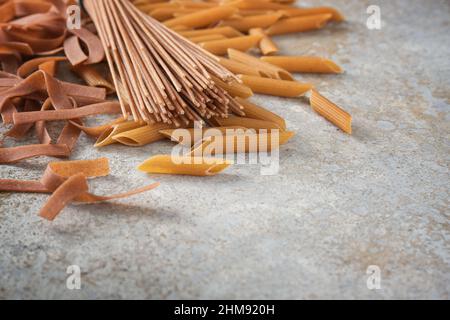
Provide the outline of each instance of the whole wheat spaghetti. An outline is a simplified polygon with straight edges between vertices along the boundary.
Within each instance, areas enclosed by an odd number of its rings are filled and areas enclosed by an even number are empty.
[[[124,116],[128,115],[127,103],[135,121],[145,121],[149,123],[162,122],[178,126],[185,125],[194,120],[208,119],[212,117],[226,117],[229,111],[239,111],[240,107],[225,90],[215,84],[213,76],[225,82],[241,81],[225,68],[218,63],[217,58],[176,33],[151,17],[144,14],[127,0],[84,0],[84,6],[93,20],[103,44],[113,81],[116,87],[123,86],[124,90],[117,92]]]

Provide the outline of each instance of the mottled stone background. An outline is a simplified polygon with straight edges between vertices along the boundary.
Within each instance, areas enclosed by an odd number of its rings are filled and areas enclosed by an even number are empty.
[[[302,1],[308,4],[325,4],[337,6],[349,18],[346,23],[329,26],[325,30],[276,38],[285,55],[316,54],[332,58],[347,70],[343,75],[305,75],[298,78],[312,82],[326,95],[351,112],[354,117],[354,136],[347,136],[312,112],[305,99],[282,99],[258,96],[253,99],[285,117],[298,136],[281,149],[281,174],[274,176],[260,176],[258,166],[236,166],[216,177],[206,179],[174,176],[147,176],[136,171],[134,167],[151,155],[170,152],[172,143],[164,142],[137,149],[115,146],[99,150],[92,148],[92,140],[83,136],[72,159],[81,159],[105,156],[111,160],[113,176],[92,181],[93,190],[101,194],[120,192],[158,180],[163,185],[154,192],[111,204],[69,206],[53,224],[36,216],[47,196],[0,193],[0,298],[218,298],[231,299],[276,298],[280,299],[355,298],[373,299],[400,298],[449,298],[450,287],[449,162],[450,46],[450,4],[447,0],[337,1]],[[0,177],[38,178],[49,159],[39,158],[12,166],[0,165]],[[380,5],[383,22],[382,31],[371,31],[366,28],[366,8],[372,4]],[[66,290],[66,267],[75,264],[82,268],[82,289],[77,291]],[[368,291],[366,270],[370,264],[381,268],[381,290]]]

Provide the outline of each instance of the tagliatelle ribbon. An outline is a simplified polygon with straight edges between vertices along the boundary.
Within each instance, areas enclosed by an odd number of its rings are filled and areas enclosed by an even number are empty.
[[[53,193],[40,211],[40,216],[48,220],[54,220],[59,213],[71,202],[92,203],[124,198],[155,189],[160,183],[154,183],[150,185],[127,192],[110,196],[100,196],[89,193],[87,179],[106,176],[110,174],[109,162],[105,157],[100,159],[59,162],[50,162],[42,177],[39,181],[28,181],[5,179],[0,179],[0,191],[6,191],[36,193]]]

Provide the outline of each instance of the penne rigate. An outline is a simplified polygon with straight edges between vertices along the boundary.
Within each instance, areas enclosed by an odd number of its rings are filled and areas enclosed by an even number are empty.
[[[172,129],[160,130],[160,133],[169,139],[173,141],[187,146],[191,146],[200,140],[216,135],[224,135],[227,131],[231,130],[242,129],[246,129],[245,127],[237,126],[231,126],[229,127],[207,127],[199,129],[198,128],[178,129]]]
[[[222,35],[228,38],[231,38],[243,36],[243,34],[235,29],[231,27],[216,27],[218,28],[205,29],[197,30],[183,31],[179,32],[179,34],[185,37],[196,37],[210,35]]]
[[[308,73],[333,73],[337,74],[343,72],[342,68],[332,61],[328,59],[319,57],[309,56],[271,56],[269,57],[261,57],[261,60],[271,64],[276,65],[291,72]]]
[[[286,130],[286,123],[284,119],[276,114],[262,107],[256,105],[244,99],[238,97],[236,99],[239,104],[244,107],[244,112],[248,118],[258,119],[275,123],[281,128],[279,129]]]
[[[267,28],[271,26],[275,23],[281,18],[282,14],[278,13],[274,13],[272,14],[268,14],[252,16],[247,16],[242,18],[236,19],[232,19],[223,21],[220,25],[223,26],[228,26],[232,27],[237,30],[243,32],[247,32],[253,28]]]
[[[236,126],[259,130],[260,129],[282,129],[282,126],[275,122],[264,120],[250,118],[230,115],[228,118],[216,118],[216,120],[220,126],[225,127],[229,127]]]
[[[325,26],[332,17],[332,14],[319,14],[321,15],[303,16],[285,19],[279,21],[267,29],[266,32],[269,36],[284,34],[314,30],[319,29]]]
[[[172,27],[177,25],[181,25],[194,28],[205,27],[219,21],[231,16],[236,12],[236,8],[229,6],[221,6],[217,7],[203,10],[172,19],[163,23],[168,27]]]
[[[212,78],[218,86],[225,90],[226,91],[233,97],[249,98],[249,97],[253,96],[253,91],[247,86],[237,82],[238,81],[234,81],[230,83],[225,82],[222,80],[216,77],[212,76]]]
[[[278,11],[290,17],[305,16],[321,14],[330,14],[332,15],[331,20],[338,22],[341,22],[345,20],[344,16],[337,10],[335,8],[327,7],[313,7],[309,8],[289,8]]]
[[[259,43],[259,48],[261,52],[263,55],[267,55],[276,54],[279,50],[279,49],[269,36],[267,36],[263,29],[259,28],[255,28],[250,30],[249,34],[252,35],[258,35],[262,36],[262,37]]]
[[[200,45],[202,48],[216,55],[222,56],[226,54],[228,49],[232,48],[241,51],[246,51],[257,46],[262,37],[258,35],[252,35],[248,36],[245,36],[213,41],[202,43]]]
[[[157,123],[155,124],[142,126],[138,128],[120,133],[113,135],[112,139],[124,145],[136,147],[146,145],[158,141],[165,139],[165,137],[158,131],[168,129],[174,126],[162,123]]]
[[[294,81],[294,77],[287,71],[279,67],[269,63],[262,61],[255,57],[240,51],[232,49],[228,49],[228,55],[230,59],[241,63],[256,69],[258,70],[260,76],[263,77],[275,79]]]
[[[219,59],[219,63],[230,71],[236,74],[244,74],[248,75],[259,76],[261,75],[259,71],[259,70],[254,67],[244,63],[237,61],[221,57]]]
[[[316,90],[312,90],[310,100],[311,107],[319,114],[326,119],[348,134],[352,134],[352,116],[348,113],[329,100],[323,96],[318,92]]]
[[[81,65],[74,66],[72,69],[79,77],[83,79],[86,84],[93,87],[105,88],[108,94],[115,92],[115,88],[114,85],[104,78],[93,66],[87,65]]]
[[[169,155],[157,155],[147,160],[138,167],[139,170],[147,173],[158,174],[186,175],[197,176],[213,176],[218,174],[233,164],[231,161],[221,159],[197,157],[185,156],[179,156],[177,157]]]
[[[313,85],[308,83],[302,83],[294,81],[289,81],[273,79],[250,76],[245,75],[241,75],[240,77],[244,84],[250,88],[253,92],[258,93],[269,95],[284,97],[297,97],[303,95],[307,92],[313,88]]]
[[[118,142],[112,138],[121,133],[136,129],[145,126],[146,124],[142,122],[128,121],[129,122],[119,123],[111,126],[103,131],[98,138],[94,146],[97,147],[102,147],[116,143]]]
[[[279,148],[280,146],[285,144],[295,135],[294,132],[284,131],[257,131],[249,129],[242,129],[230,134],[211,136],[206,138],[202,141],[193,146],[189,155],[196,157],[200,156],[207,157],[215,156],[221,154],[255,153],[258,152],[270,152]]]

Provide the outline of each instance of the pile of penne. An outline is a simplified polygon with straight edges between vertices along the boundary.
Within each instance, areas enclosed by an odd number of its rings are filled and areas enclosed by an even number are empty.
[[[218,84],[232,95],[247,99],[255,93],[286,97],[297,97],[310,92],[312,106],[314,110],[347,133],[351,133],[351,116],[315,91],[311,83],[298,83],[290,73],[309,73],[336,74],[344,72],[337,64],[326,58],[310,56],[275,56],[279,51],[271,36],[319,29],[332,22],[340,22],[345,19],[338,10],[330,7],[294,7],[295,0],[244,0],[200,1],[178,0],[165,1],[161,0],[135,0],[134,4],[143,11],[173,30],[218,57],[220,64],[241,77],[242,83],[225,83],[219,79],[214,79]],[[250,50],[260,54],[260,58],[244,53]]]
[[[275,96],[293,98],[305,95],[309,96],[311,106],[315,111],[348,134],[352,132],[352,116],[320,94],[311,83],[304,83],[296,81],[291,73],[307,73],[338,74],[343,72],[340,66],[327,58],[311,56],[278,56],[279,50],[272,36],[320,29],[332,22],[340,22],[345,19],[338,10],[330,7],[294,7],[295,0],[244,0],[200,1],[178,0],[165,1],[159,0],[137,0],[133,3],[140,9],[173,30],[217,57],[220,64],[240,77],[241,82],[226,83],[214,77],[215,82],[233,96],[244,107],[243,114],[230,115],[227,119],[211,119],[211,123],[218,128],[230,127],[234,126],[251,129],[280,129],[286,138],[284,120],[264,108],[255,105],[246,100],[256,93]],[[162,169],[154,163],[160,161],[167,162],[163,167],[169,172],[180,172],[180,168],[174,169],[163,156],[159,156],[149,160],[143,168],[152,173],[151,167],[159,173]],[[130,133],[122,133],[114,138],[109,137],[109,141],[135,144],[135,137],[122,138]],[[152,139],[161,139],[169,134],[162,131],[152,135]],[[288,139],[281,139],[284,143],[293,135],[288,131]],[[218,163],[219,167],[223,168],[223,163]],[[102,145],[103,141],[96,144]]]

